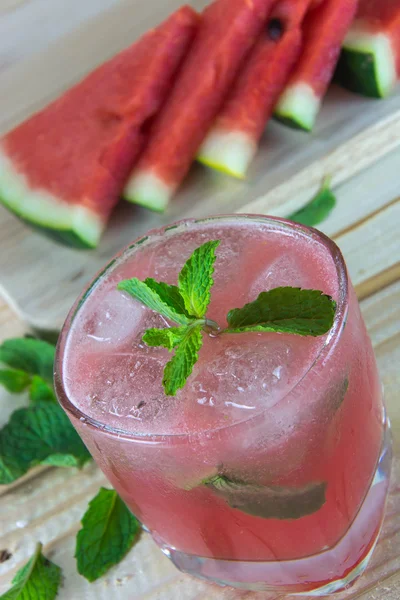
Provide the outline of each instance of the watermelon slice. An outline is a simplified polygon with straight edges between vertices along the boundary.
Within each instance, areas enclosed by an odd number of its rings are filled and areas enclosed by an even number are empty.
[[[400,0],[361,0],[356,18],[345,39],[338,70],[339,79],[347,88],[363,95],[373,97],[386,97],[393,89],[396,83],[400,78]]]
[[[303,27],[304,35],[304,47],[301,58],[280,98],[275,111],[275,117],[286,125],[308,131],[312,130],[324,96],[334,73],[339,57],[341,45],[356,13],[358,0],[324,0],[321,4],[312,9],[306,16]]]
[[[271,116],[277,101],[300,54],[302,37],[300,25],[310,0],[281,0],[271,13],[269,30],[263,33],[247,60],[237,80],[233,89],[201,147],[198,156],[199,162],[240,179],[244,178],[249,166],[257,151],[258,144],[267,122]]]
[[[198,34],[175,87],[165,107],[156,122],[147,146],[125,189],[124,196],[129,201],[160,211],[164,210],[173,194],[185,176],[205,135],[217,113],[247,53],[265,25],[273,0],[217,0],[205,9]]]
[[[159,110],[167,94],[174,76],[197,30],[199,18],[193,9],[184,6],[158,27],[145,35],[132,46],[101,66],[57,100],[6,135],[0,142],[0,198],[5,205],[24,220],[65,243],[79,247],[95,247],[115,205],[146,136],[149,122]]]

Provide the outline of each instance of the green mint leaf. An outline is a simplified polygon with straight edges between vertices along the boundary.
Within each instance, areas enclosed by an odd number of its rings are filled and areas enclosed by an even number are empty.
[[[229,328],[224,331],[228,333],[238,333],[255,331],[264,332],[262,331],[288,333],[306,336],[317,336],[322,335],[329,331],[333,324],[336,307],[336,303],[328,296],[317,290],[305,290],[289,287],[279,287],[266,292],[262,292],[254,302],[247,304],[242,308],[231,310],[228,314],[227,319]]]
[[[31,378],[28,374],[23,371],[15,369],[0,369],[0,385],[4,386],[6,390],[12,393],[22,393],[29,386],[31,382]]]
[[[167,348],[170,352],[178,345],[181,343],[186,334],[188,328],[186,325],[181,327],[174,327],[163,329],[150,329],[146,331],[142,339],[148,346],[155,347],[161,346]]]
[[[53,382],[53,367],[55,355],[55,347],[47,342],[32,338],[16,338],[7,340],[0,345],[0,362],[10,367],[24,372],[30,375],[38,375],[48,382]]]
[[[45,400],[57,401],[52,387],[53,377],[53,367],[55,352],[54,346],[46,342],[32,338],[16,338],[5,341],[0,347],[0,362],[5,363],[9,368],[0,370],[0,384],[13,393],[20,393],[29,388],[30,399],[34,402]]]
[[[312,227],[316,226],[326,219],[335,207],[337,202],[336,198],[331,189],[331,178],[327,176],[324,180],[321,188],[309,203],[301,209],[293,213],[287,217],[288,219],[301,224]]]
[[[38,543],[35,552],[31,558],[17,573],[12,581],[13,587],[7,592],[0,597],[0,600],[53,600],[56,598],[60,584],[61,584],[62,572],[60,568],[42,555],[42,544]]]
[[[42,465],[47,465],[55,467],[69,468],[72,467],[81,468],[84,463],[91,458],[88,455],[82,463],[82,456],[75,456],[71,454],[65,454],[57,453],[49,456],[40,463]]]
[[[52,387],[43,379],[37,375],[33,375],[29,391],[30,400],[35,403],[37,402],[48,401],[57,402],[56,397]]]
[[[32,467],[39,464],[54,464],[61,465],[60,454],[65,458],[65,466],[82,466],[90,457],[89,453],[64,412],[58,404],[46,401],[33,404],[26,408],[19,409],[12,414],[10,420],[0,431],[0,484],[9,484],[23,475]]]
[[[184,300],[177,286],[167,284],[163,282],[158,282],[151,278],[148,278],[143,282],[158,295],[160,299],[172,309],[179,314],[184,315],[190,319],[190,315],[186,309]]]
[[[183,388],[188,378],[192,372],[194,366],[198,359],[198,353],[202,345],[202,324],[188,328],[183,339],[177,348],[174,356],[166,365],[164,371],[163,384],[166,395],[174,396],[179,389]]]
[[[78,572],[91,582],[96,580],[109,570],[113,566],[120,562],[131,548],[141,530],[140,524],[130,512],[114,490],[101,488],[97,496],[90,501],[88,509],[82,519],[82,529],[78,531],[75,556],[77,560]]]
[[[186,309],[189,314],[198,319],[203,318],[210,302],[210,292],[213,282],[214,265],[216,258],[215,252],[221,241],[217,240],[207,242],[195,250],[192,255],[185,264],[179,276],[179,289],[181,294],[184,299]]]
[[[232,480],[221,474],[211,479],[203,482],[213,492],[224,499],[231,507],[253,516],[269,519],[289,519],[294,520],[315,513],[326,503],[326,482],[313,483],[301,488],[296,488],[273,486],[261,486]]]
[[[158,312],[166,318],[181,325],[186,325],[192,320],[185,313],[181,312],[181,304],[173,305],[174,291],[167,297],[165,288],[166,284],[159,284],[162,286],[157,289],[156,282],[152,279],[150,286],[136,278],[122,281],[116,286],[120,291],[124,291],[143,304],[152,310]]]

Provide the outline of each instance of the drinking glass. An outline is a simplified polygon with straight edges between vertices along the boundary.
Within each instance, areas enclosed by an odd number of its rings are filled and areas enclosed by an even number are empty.
[[[362,574],[373,552],[381,527],[388,490],[391,459],[390,433],[374,354],[340,250],[330,239],[316,230],[276,218],[253,215],[238,215],[186,221],[152,232],[125,249],[90,284],[73,307],[62,330],[57,349],[55,383],[59,401],[94,458],[115,489],[164,552],[180,570],[217,583],[252,590],[268,590],[294,594],[325,595],[348,587]],[[163,268],[180,267],[187,257],[183,247],[193,238],[193,248],[218,235],[225,241],[226,269],[235,267],[238,285],[247,286],[253,268],[262,269],[265,262],[265,284],[270,286],[268,266],[275,246],[287,243],[287,268],[272,276],[291,281],[291,259],[306,280],[321,268],[321,278],[336,289],[337,307],[333,326],[307,371],[292,375],[292,384],[273,401],[241,418],[209,428],[197,425],[208,378],[216,377],[214,402],[229,404],[224,396],[234,380],[225,382],[221,393],[213,359],[213,340],[201,350],[202,370],[195,370],[193,382],[179,393],[189,407],[182,417],[186,426],[177,432],[153,428],[149,418],[144,431],[130,427],[153,402],[152,350],[141,347],[146,359],[143,364],[131,353],[128,329],[141,314],[127,312],[135,302],[115,290],[119,280]],[[247,377],[259,371],[246,345],[256,343],[260,364],[279,352],[285,339],[292,349],[304,342],[298,337],[275,334],[245,334],[257,337],[226,336],[225,349],[239,389],[246,390]],[[89,334],[105,291],[110,289],[118,327],[114,330],[111,316],[107,336]],[[227,310],[234,307],[233,277],[226,276],[215,293]],[[117,378],[124,382],[125,404],[111,403],[107,385],[118,386]],[[251,261],[244,265],[253,230],[258,235]],[[237,482],[226,487],[215,479],[222,472]],[[149,387],[139,389],[135,383],[140,369]],[[92,352],[89,342],[106,347],[106,352]],[[238,240],[249,233],[241,251],[236,252]],[[107,350],[117,339],[124,351]],[[289,361],[285,370],[298,368]],[[102,314],[105,320],[110,311],[105,307]],[[103,412],[96,412],[102,404],[107,406]],[[194,400],[192,415],[189,394]],[[164,410],[165,397],[158,408]]]

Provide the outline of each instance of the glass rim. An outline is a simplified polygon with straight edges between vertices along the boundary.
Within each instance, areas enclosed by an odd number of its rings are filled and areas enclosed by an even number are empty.
[[[72,323],[87,299],[115,267],[126,259],[127,255],[132,253],[143,244],[158,235],[163,236],[169,232],[187,224],[203,224],[215,221],[243,221],[260,222],[298,233],[322,244],[328,251],[333,261],[336,271],[338,284],[338,297],[336,301],[336,310],[333,325],[328,334],[324,344],[307,370],[279,400],[281,402],[294,391],[309,373],[314,369],[316,364],[324,360],[340,338],[346,322],[348,310],[349,280],[347,269],[342,253],[333,240],[317,229],[287,220],[279,217],[255,214],[225,214],[202,218],[187,218],[159,228],[153,229],[126,246],[109,261],[92,279],[88,285],[78,297],[68,314],[61,331],[58,341],[56,350],[54,380],[56,393],[59,403],[66,413],[93,429],[105,435],[143,444],[152,444],[163,443],[167,440],[183,440],[192,439],[207,434],[213,434],[247,424],[267,412],[268,408],[242,421],[203,431],[188,433],[145,433],[131,432],[107,425],[91,417],[78,408],[69,398],[65,390],[63,382],[63,363],[65,346]]]

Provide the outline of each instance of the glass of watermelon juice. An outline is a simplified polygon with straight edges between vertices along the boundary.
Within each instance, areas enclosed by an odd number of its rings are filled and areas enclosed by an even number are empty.
[[[276,590],[289,593],[324,595],[348,587],[365,569],[380,532],[388,489],[391,457],[389,428],[373,351],[340,250],[320,232],[279,219],[248,215],[185,221],[150,233],[123,251],[97,276],[72,309],[60,336],[56,365],[56,386],[59,400],[96,461],[132,512],[138,517],[165,554],[183,571],[215,582],[252,590]],[[228,311],[255,299],[261,291],[284,285],[320,290],[336,299],[337,306],[333,328],[323,337],[309,337],[265,332],[206,336],[191,377],[174,398],[165,396],[162,385],[163,369],[170,356],[166,348],[148,348],[141,339],[147,328],[168,326],[167,320],[116,289],[119,281],[136,276],[142,280],[148,277],[174,284],[185,261],[203,242],[219,239],[208,317],[223,325]]]

